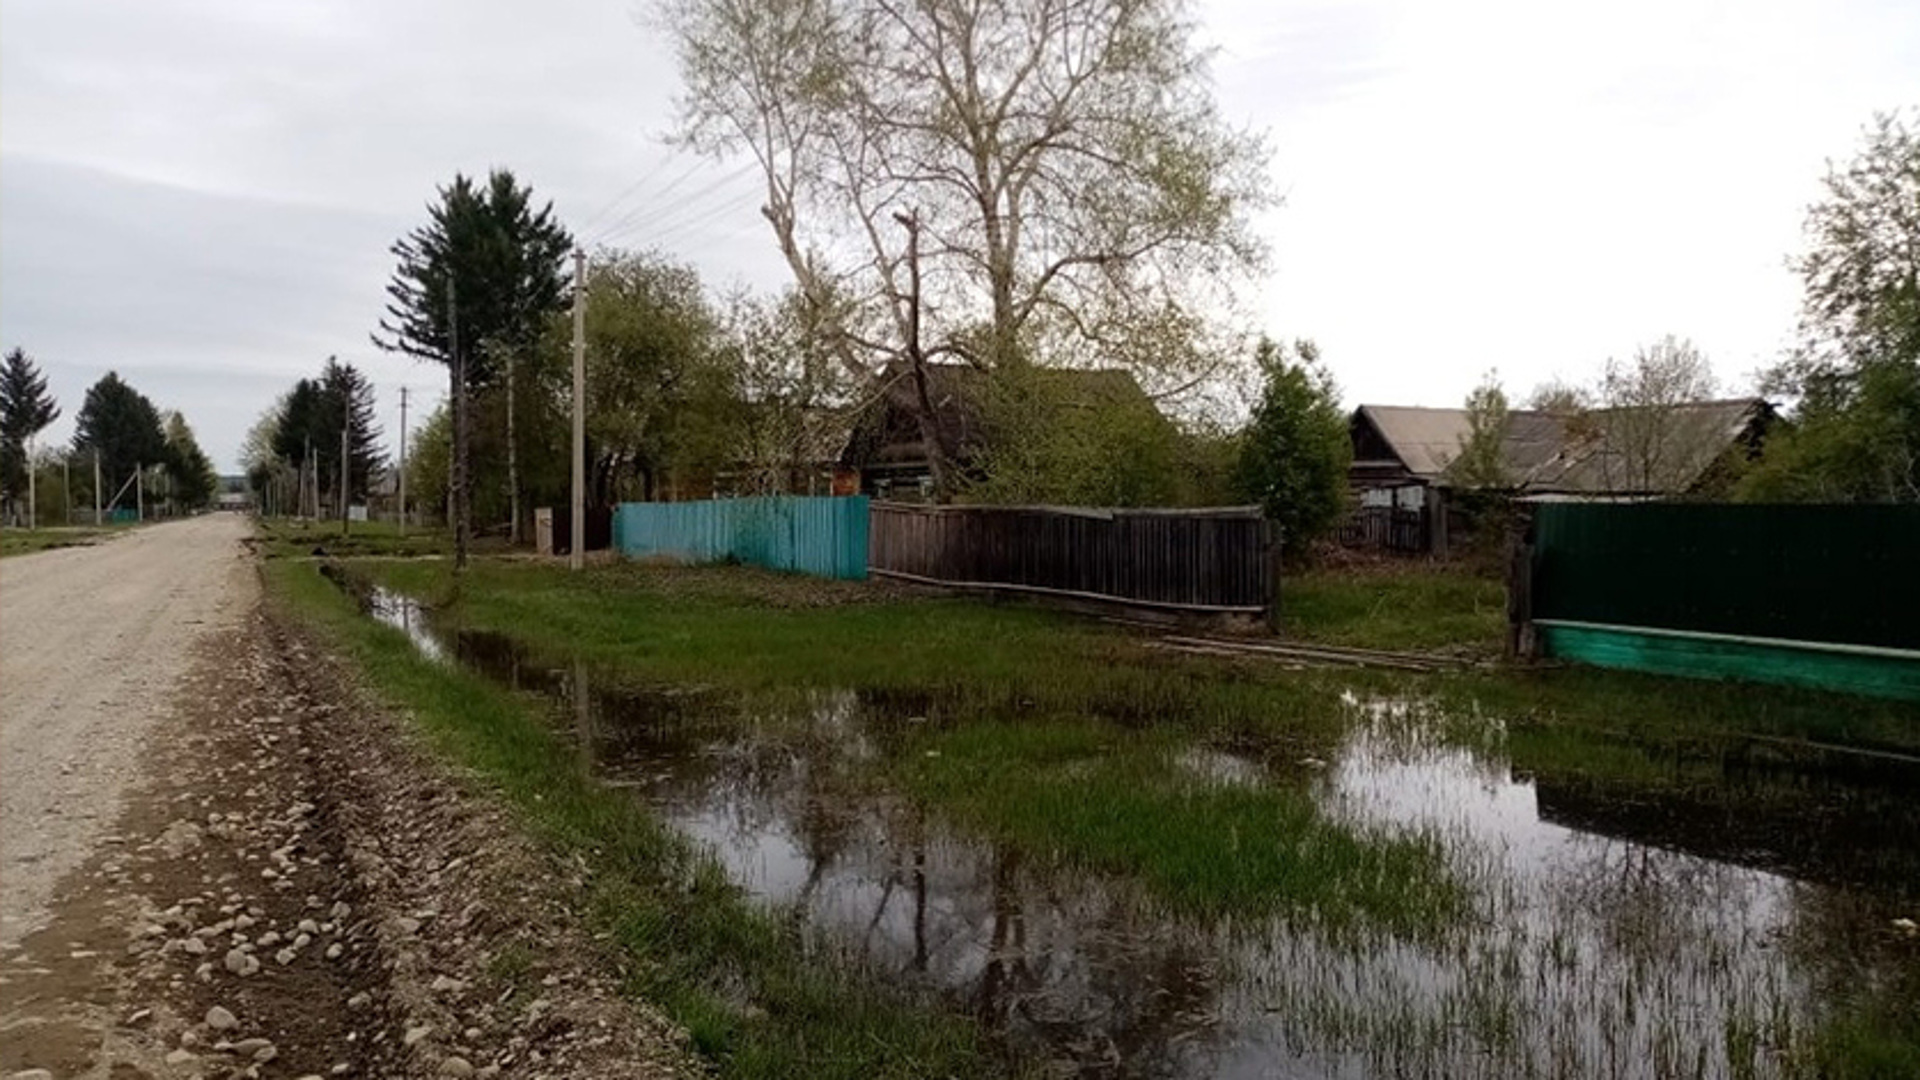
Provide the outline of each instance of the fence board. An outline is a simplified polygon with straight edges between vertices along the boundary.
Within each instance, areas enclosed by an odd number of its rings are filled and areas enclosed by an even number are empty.
[[[1256,508],[1180,511],[1088,510],[1078,508],[941,506],[876,503],[871,508],[871,564],[873,572],[944,584],[1055,593],[1197,611],[1257,613],[1269,612],[1275,593],[1272,531]]]
[[[1382,507],[1358,507],[1339,526],[1337,538],[1343,546],[1357,548],[1372,548],[1405,553],[1426,553],[1430,547],[1430,533],[1425,510]]]
[[[868,540],[868,499],[864,496],[832,497],[776,496],[673,503],[627,503],[619,505],[614,520],[614,544],[623,554],[637,558],[666,558],[693,564],[732,560],[773,569],[795,571],[822,577],[862,580],[866,577]]]

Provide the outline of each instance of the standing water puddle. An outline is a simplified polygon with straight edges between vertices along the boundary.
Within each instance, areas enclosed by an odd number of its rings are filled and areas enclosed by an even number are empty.
[[[934,985],[1019,1045],[1038,1045],[1075,1075],[1127,1077],[1763,1077],[1789,1074],[1780,1048],[1818,1025],[1835,990],[1912,977],[1915,950],[1887,934],[1889,920],[1920,899],[1920,812],[1900,790],[1794,778],[1753,780],[1751,796],[1718,792],[1697,804],[1584,778],[1518,777],[1503,755],[1442,742],[1434,716],[1415,704],[1347,700],[1354,727],[1337,753],[1304,781],[1274,775],[1258,760],[1194,746],[1173,763],[1204,784],[1306,783],[1324,812],[1368,828],[1425,829],[1444,838],[1450,863],[1474,896],[1467,916],[1418,942],[1363,928],[1336,933],[1280,918],[1212,925],[1173,916],[1128,888],[1028,865],[1015,853],[956,834],[905,801],[849,779],[865,762],[885,755],[905,716],[853,693],[818,694],[804,716],[759,717],[708,696],[598,692],[585,671],[531,667],[511,640],[480,633],[438,637],[411,600],[376,589],[368,609],[440,659],[449,655],[510,685],[554,694],[596,776],[634,791],[675,827],[710,848],[733,880],[757,897],[788,910],[819,945],[852,954],[884,975]]]

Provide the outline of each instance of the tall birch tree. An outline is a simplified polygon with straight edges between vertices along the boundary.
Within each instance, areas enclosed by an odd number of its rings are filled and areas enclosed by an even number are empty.
[[[1263,141],[1226,123],[1213,98],[1194,20],[1182,0],[659,0],[652,11],[677,46],[684,85],[677,137],[715,157],[750,155],[765,179],[763,217],[828,350],[857,378],[908,377],[938,491],[953,490],[925,373],[930,362],[967,363],[989,373],[1025,363],[1125,367],[1153,386],[1173,386],[1231,355],[1214,334],[1231,307],[1234,286],[1263,264],[1264,248],[1249,228],[1249,214],[1271,201]]]

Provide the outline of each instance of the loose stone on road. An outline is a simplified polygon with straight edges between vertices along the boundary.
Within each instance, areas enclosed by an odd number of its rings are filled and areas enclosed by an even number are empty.
[[[0,560],[0,744],[0,957],[44,921],[46,904],[55,885],[99,848],[121,810],[128,786],[141,776],[140,752],[149,734],[169,716],[173,691],[190,668],[193,646],[204,634],[236,624],[256,591],[243,546],[249,523],[238,515],[220,514],[146,528],[98,545],[60,549]]]
[[[246,519],[222,514],[145,528],[98,546],[7,559],[0,570],[0,1080],[154,1080],[169,1078],[521,1076],[533,1080],[687,1076],[685,1035],[652,1011],[621,998],[621,973],[578,923],[572,907],[585,883],[572,863],[521,836],[505,812],[416,742],[412,728],[377,701],[287,613],[263,603]]]

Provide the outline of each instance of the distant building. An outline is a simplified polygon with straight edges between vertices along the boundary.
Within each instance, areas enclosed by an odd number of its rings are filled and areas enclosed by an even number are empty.
[[[1615,408],[1563,413],[1511,410],[1501,443],[1507,493],[1521,497],[1634,499],[1724,496],[1740,461],[1755,458],[1778,414],[1763,398],[1741,398],[1657,408]],[[1349,420],[1353,454],[1348,480],[1357,505],[1356,516],[1342,532],[1347,543],[1412,551],[1445,550],[1451,494],[1459,487],[1448,470],[1470,438],[1471,422],[1465,409],[1361,405]]]
[[[857,414],[839,461],[843,475],[857,474],[858,492],[885,499],[920,502],[930,498],[933,485],[929,449],[919,423],[916,382],[903,365],[894,365],[883,375],[869,406]],[[944,459],[963,473],[978,466],[989,444],[982,400],[986,374],[967,364],[928,364],[926,372],[936,437],[944,450]],[[1044,368],[1034,373],[1060,391],[1060,401],[1082,408],[1117,408],[1148,423],[1170,424],[1130,372],[1114,369]]]

